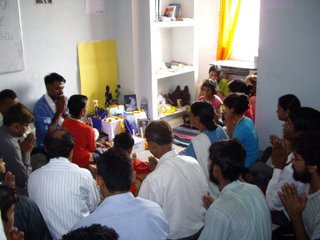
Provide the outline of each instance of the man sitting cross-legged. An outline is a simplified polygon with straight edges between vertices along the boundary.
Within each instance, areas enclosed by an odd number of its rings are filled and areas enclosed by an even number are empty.
[[[27,183],[30,172],[30,154],[33,148],[35,141],[35,136],[32,132],[28,134],[24,140],[20,141],[27,131],[29,126],[33,121],[33,116],[29,109],[22,104],[18,103],[11,106],[8,111],[4,115],[3,124],[0,128],[0,150],[3,156],[3,159],[6,164],[6,169],[15,175],[15,180],[17,193],[24,195],[27,195]]]
[[[305,191],[305,183],[297,181],[293,177],[292,159],[293,155],[290,145],[298,136],[307,131],[320,131],[320,113],[318,110],[308,107],[297,107],[289,111],[289,116],[283,127],[284,138],[290,143],[287,148],[282,139],[276,138],[272,140],[272,162],[274,166],[272,177],[268,184],[266,192],[266,197],[270,210],[273,211],[273,222],[278,225],[287,226],[289,223],[290,219],[288,219],[282,202],[277,193],[281,191],[281,187],[286,183],[295,185],[297,192],[300,194]],[[291,153],[287,155],[289,151]]]
[[[257,186],[238,181],[243,169],[243,164],[246,157],[245,151],[240,142],[234,139],[231,140],[217,142],[212,144],[209,150],[210,154],[209,158],[211,162],[209,167],[210,179],[218,185],[220,189],[220,194],[210,206],[206,214],[204,228],[199,239],[201,240],[214,239],[224,240],[225,239],[232,239],[245,240],[252,239],[267,240],[271,239],[271,218],[267,202],[263,194]]]
[[[296,239],[302,240],[307,239],[320,239],[320,133],[305,132],[294,141],[293,148],[293,170],[294,168],[293,176],[295,180],[305,183],[310,184],[309,191],[299,194],[294,185],[284,184],[282,187],[282,191],[279,195],[292,222],[293,227]]]
[[[74,146],[74,142],[72,134],[63,129],[55,130],[49,133],[45,140],[45,148],[50,160],[47,164],[33,172],[30,176],[28,184],[28,191],[30,198],[34,200],[38,206],[45,220],[53,238],[54,239],[61,239],[62,235],[66,233],[79,221],[90,214],[97,206],[99,202],[99,196],[96,184],[89,170],[80,167],[70,162]]]
[[[205,174],[197,161],[193,157],[179,155],[172,147],[173,139],[172,131],[170,125],[165,121],[154,121],[147,126],[145,134],[150,151],[159,160],[155,170],[148,175],[143,182],[138,196],[157,202],[163,209],[169,223],[170,231],[168,239],[197,239],[203,226],[205,210],[202,204],[202,196],[207,194],[208,185]]]
[[[162,210],[159,205],[151,201],[139,198],[135,198],[129,191],[133,178],[133,174],[132,161],[127,153],[123,149],[117,148],[112,148],[103,154],[97,165],[97,174],[96,179],[104,199],[95,211],[86,218],[80,221],[73,229],[76,229],[85,226],[89,226],[96,223],[113,228],[119,234],[119,238],[123,240],[135,239],[144,240],[149,240],[166,239],[169,231],[169,226]]]
[[[134,170],[136,175],[133,183],[132,183],[130,191],[136,196],[138,193],[142,182],[151,170],[154,170],[149,168],[153,165],[150,166],[149,162],[144,162],[136,158],[132,157],[133,170]],[[133,148],[134,144],[134,140],[131,134],[125,132],[119,134],[115,136],[114,141],[114,147],[123,149],[130,155],[131,155]]]

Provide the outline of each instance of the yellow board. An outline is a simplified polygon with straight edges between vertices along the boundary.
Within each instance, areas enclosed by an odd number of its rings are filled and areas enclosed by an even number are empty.
[[[117,72],[117,67],[116,44],[114,40],[110,40],[106,41],[84,42],[78,44],[78,56],[80,72],[81,94],[88,96],[88,113],[92,113],[94,108],[93,107],[93,100],[98,99],[99,107],[103,107],[105,103],[105,93],[106,85],[109,85],[114,98],[115,96],[115,90],[117,86],[118,79]]]

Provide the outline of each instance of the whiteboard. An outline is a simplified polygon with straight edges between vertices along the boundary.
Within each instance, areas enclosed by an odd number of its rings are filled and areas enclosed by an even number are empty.
[[[22,41],[20,24],[19,7],[18,0],[0,0],[0,73],[18,71],[24,70]]]

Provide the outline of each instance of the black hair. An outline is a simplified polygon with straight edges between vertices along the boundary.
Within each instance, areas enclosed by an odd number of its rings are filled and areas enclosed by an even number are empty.
[[[80,114],[82,110],[86,106],[88,99],[87,97],[83,95],[80,95],[76,94],[78,95],[73,95],[69,98],[68,102],[68,106],[69,112],[71,115],[71,116],[76,117],[80,116]]]
[[[159,145],[163,145],[172,144],[173,142],[173,137],[172,130],[170,126],[166,121],[162,120],[157,120],[159,121],[154,121],[149,124],[146,128],[145,132],[145,136],[147,140],[147,141],[151,141]]]
[[[256,96],[257,79],[257,75],[253,74],[251,74],[247,76],[246,77],[244,81],[249,87],[250,89],[251,87],[250,91],[250,95],[248,96]]]
[[[286,111],[290,111],[292,108],[299,107],[301,106],[300,99],[299,101],[298,97],[293,94],[288,94],[281,96],[278,100],[278,104],[282,109]]]
[[[0,94],[0,102],[1,104],[4,100],[8,99],[12,99],[13,100],[17,98],[17,95],[13,90],[9,89],[5,89],[1,91]]]
[[[239,93],[243,93],[249,96],[252,90],[253,86],[251,85],[247,85],[244,81],[239,79],[235,79],[228,83],[228,87],[230,92],[234,93],[239,92]]]
[[[201,91],[203,91],[203,88],[206,87],[210,88],[212,93],[213,94],[217,94],[217,82],[216,80],[208,79],[206,80],[205,80],[201,86]]]
[[[54,158],[63,157],[68,158],[70,153],[74,146],[75,145],[73,136],[71,133],[64,129],[57,129],[47,134],[47,135],[44,142],[45,149],[49,158]]]
[[[296,132],[301,131],[320,131],[320,112],[310,107],[295,107],[297,108],[292,108],[289,113],[289,117],[294,126],[294,129]]]
[[[216,130],[217,126],[214,121],[214,109],[212,105],[210,103],[206,102],[194,102],[191,106],[191,111],[194,116],[199,117],[201,123],[210,131]]]
[[[18,198],[15,192],[14,188],[11,187],[3,184],[0,184],[0,203],[1,215],[1,219],[6,222],[8,221],[8,217],[7,215],[8,211],[18,200]]]
[[[223,74],[222,69],[220,65],[211,65],[209,68],[209,69],[208,73],[212,72],[212,71],[217,73],[218,75],[218,81],[220,80]]]
[[[66,83],[66,82],[65,78],[60,75],[57,73],[53,72],[53,73],[48,74],[50,75],[45,76],[44,81],[45,81],[45,85],[49,85],[54,83],[55,82],[61,82]]]
[[[320,146],[320,132],[316,132],[308,131],[303,133],[296,138],[293,143],[293,148],[296,153],[302,156],[303,160],[305,161],[306,165],[310,165],[317,166],[317,170],[319,175],[320,175],[320,150],[319,152]]]
[[[229,139],[231,140],[219,141],[214,143],[210,146],[209,151],[209,159],[211,160],[210,167],[210,172],[214,171],[213,170],[213,165],[218,165],[221,169],[222,174],[224,178],[230,181],[236,181],[242,173],[244,168],[244,162],[246,157],[246,153],[243,147],[239,141],[235,139]]]
[[[223,102],[225,106],[231,109],[233,108],[235,113],[239,115],[243,114],[249,107],[249,105],[248,96],[242,93],[231,93],[227,95]]]
[[[133,170],[132,161],[130,157],[124,149],[118,148],[111,148],[103,154],[97,164],[98,175],[102,177],[106,186],[111,193],[113,192],[120,191],[122,192],[129,191],[132,182]]]
[[[9,108],[7,112],[4,113],[3,118],[3,123],[5,126],[9,126],[13,124],[14,123],[25,124],[30,123],[34,121],[34,117],[31,111],[25,106],[21,103],[16,103],[18,104],[13,105]]]
[[[119,236],[113,228],[109,228],[109,227],[98,224],[93,224],[90,226],[82,227],[74,230],[62,236],[62,240],[80,240],[78,239],[85,240],[93,240],[91,239],[98,240],[116,240],[120,237]]]
[[[131,134],[124,132],[123,133],[117,134],[114,138],[114,147],[119,148],[123,148],[121,149],[127,150],[133,147],[134,145],[134,140]]]

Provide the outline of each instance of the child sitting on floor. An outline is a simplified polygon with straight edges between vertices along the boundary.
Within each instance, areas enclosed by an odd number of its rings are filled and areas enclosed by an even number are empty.
[[[221,99],[217,94],[217,83],[216,81],[211,79],[208,79],[204,81],[201,87],[201,94],[198,98],[199,101],[204,101],[208,102],[214,107],[215,111],[216,118],[215,120],[221,121],[222,115],[221,110],[221,106],[223,103]]]
[[[151,168],[153,168],[152,164],[149,164],[149,162],[144,162],[140,160],[135,157],[132,157],[132,162],[133,168],[136,174],[134,181],[131,186],[130,190],[133,195],[137,196],[138,193],[143,180],[144,180],[147,175],[154,169]],[[134,144],[134,140],[132,136],[128,133],[124,132],[126,133],[121,133],[115,136],[114,141],[114,147],[123,149],[130,155],[131,155],[133,148]]]
[[[218,96],[222,99],[224,99],[228,93],[228,79],[224,78],[223,77],[223,73],[220,65],[211,65],[208,72],[209,74],[209,79],[211,79],[217,81],[218,87],[217,91]]]

